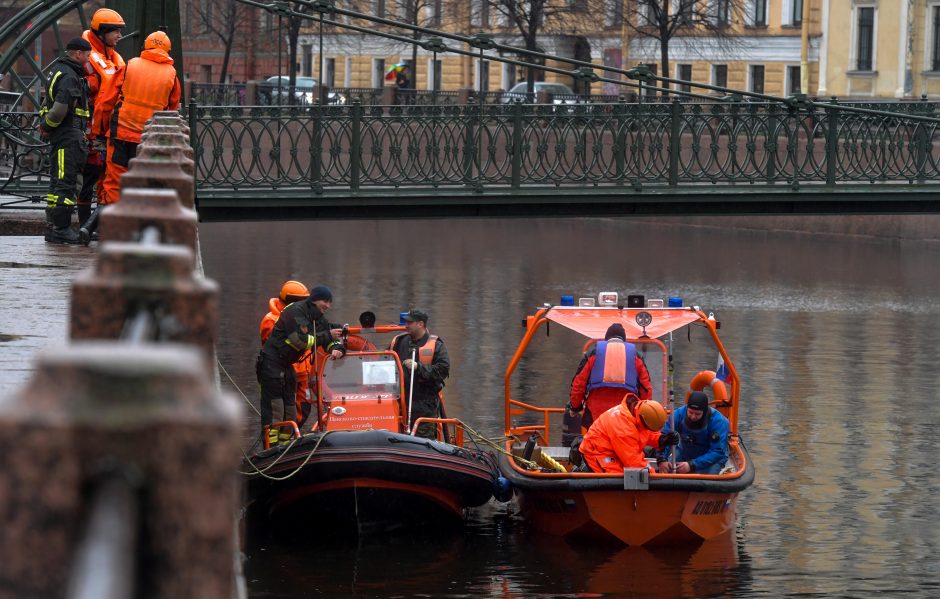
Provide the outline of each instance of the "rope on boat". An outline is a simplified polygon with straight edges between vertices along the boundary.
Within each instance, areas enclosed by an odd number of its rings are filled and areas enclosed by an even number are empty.
[[[541,463],[543,462],[548,465],[544,467],[550,468],[563,473],[567,473],[567,470],[560,463],[550,456],[544,453],[545,452],[540,452],[538,458],[540,465],[544,465]]]
[[[301,471],[307,464],[318,449],[323,440],[332,433],[338,431],[324,431],[314,446],[301,464],[288,474],[283,476],[272,476],[265,473],[286,455],[288,451],[300,438],[298,437],[291,440],[291,443],[286,446],[280,456],[262,470],[258,468],[242,448],[243,455],[248,463],[255,472],[245,472],[239,471],[239,474],[250,476],[257,474],[268,480],[277,481],[283,481],[289,479]]]
[[[222,364],[221,361],[217,360],[218,365],[223,373],[242,397],[245,401],[251,408],[260,418],[261,415],[259,409],[252,403],[242,391],[234,380]]]
[[[515,437],[502,437],[496,441],[490,439],[484,436],[467,425],[459,419],[454,419],[468,434],[474,442],[480,442],[505,455],[510,458],[515,460],[522,465],[530,469],[537,469],[541,466],[534,461],[525,459],[519,456],[516,456],[499,445],[497,441],[515,440]]]

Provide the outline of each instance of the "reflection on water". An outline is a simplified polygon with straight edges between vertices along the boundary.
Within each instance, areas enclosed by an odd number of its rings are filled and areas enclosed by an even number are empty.
[[[398,312],[415,305],[431,313],[430,329],[446,341],[454,367],[446,391],[449,412],[490,434],[501,434],[503,371],[522,334],[520,320],[536,306],[565,294],[585,295],[604,290],[645,293],[649,297],[681,296],[719,317],[722,336],[742,376],[741,431],[757,467],[757,483],[740,497],[736,539],[694,551],[574,547],[532,533],[502,506],[475,513],[466,527],[451,534],[359,540],[320,538],[315,531],[298,531],[297,547],[261,542],[249,548],[250,594],[260,597],[352,594],[519,597],[594,593],[610,596],[776,596],[783,595],[866,596],[882,591],[936,597],[940,578],[932,569],[940,537],[933,499],[940,491],[934,472],[940,458],[934,434],[940,371],[936,366],[940,278],[935,266],[940,250],[934,245],[684,227],[613,219],[521,220],[326,222],[203,225],[200,230],[207,273],[223,287],[221,361],[240,387],[254,396],[253,363],[260,317],[285,278],[328,284],[334,293],[333,321],[354,323],[361,310],[372,309],[381,321],[396,321]],[[552,327],[550,339],[541,338],[513,378],[514,393],[541,405],[563,405],[581,346],[579,337]],[[676,339],[677,386],[684,387],[696,370],[713,366],[712,350],[695,333]]]

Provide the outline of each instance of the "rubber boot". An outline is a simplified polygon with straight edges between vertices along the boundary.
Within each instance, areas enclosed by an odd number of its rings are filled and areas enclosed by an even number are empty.
[[[77,218],[79,226],[81,227],[85,225],[92,213],[91,205],[86,205],[82,204],[77,207]]]
[[[292,437],[292,433],[291,429],[286,428],[279,432],[278,439],[279,444],[286,445],[290,443]]]
[[[279,431],[276,427],[272,427],[268,429],[268,438],[269,446],[272,447],[278,445],[278,435]]]
[[[97,208],[86,220],[82,221],[82,224],[78,232],[79,238],[81,243],[87,246],[93,240],[98,240],[97,232],[98,224],[101,208]]]
[[[52,211],[52,218],[53,230],[50,234],[46,236],[46,241],[51,243],[66,244],[79,244],[79,236],[75,231],[71,229],[71,207],[57,206]]]
[[[53,223],[53,208],[46,207],[45,210],[46,223],[45,232],[44,236],[46,241],[51,241],[51,236],[53,232],[54,228]]]

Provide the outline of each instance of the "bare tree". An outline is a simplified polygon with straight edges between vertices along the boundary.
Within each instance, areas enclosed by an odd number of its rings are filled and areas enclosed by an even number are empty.
[[[196,22],[203,32],[211,34],[218,37],[224,47],[224,54],[218,82],[222,84],[226,82],[232,52],[242,35],[240,34],[248,20],[256,17],[256,11],[250,6],[231,0],[198,0],[192,3],[192,7]]]
[[[712,44],[729,51],[741,45],[735,33],[735,25],[742,23],[748,9],[746,0],[626,0],[625,25],[636,34],[659,41],[661,74],[668,78],[670,71],[669,47],[671,41],[677,37],[708,36]],[[668,83],[662,86],[669,89]]]

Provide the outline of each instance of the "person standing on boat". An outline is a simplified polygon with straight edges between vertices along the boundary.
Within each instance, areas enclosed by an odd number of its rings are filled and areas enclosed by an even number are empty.
[[[595,347],[583,356],[571,384],[569,404],[566,406],[572,417],[583,410],[582,427],[587,430],[596,417],[620,403],[626,392],[634,394],[641,400],[651,399],[651,385],[649,373],[644,361],[637,353],[635,344],[625,342],[626,334],[622,324],[616,323],[610,325],[605,334],[605,339],[596,343]]]
[[[273,406],[275,401],[280,401],[283,406],[283,420],[296,420],[295,400],[296,380],[293,364],[303,359],[308,352],[320,346],[334,359],[341,359],[345,354],[345,347],[340,341],[342,329],[339,325],[331,325],[324,315],[331,308],[333,298],[330,289],[321,284],[312,288],[306,300],[292,303],[283,309],[268,338],[263,345],[256,363],[256,372],[261,390],[261,417],[262,431],[273,422]],[[277,430],[268,431],[270,441],[274,444],[278,441]]]
[[[629,393],[619,405],[601,414],[584,436],[579,449],[584,459],[584,463],[592,472],[622,474],[625,468],[642,468],[648,466],[643,448],[650,446],[664,450],[667,446],[677,444],[679,440],[677,432],[663,434],[659,433],[667,419],[665,409],[656,401],[631,401]]]
[[[708,396],[700,391],[693,391],[690,395],[686,405],[676,409],[674,416],[675,430],[680,436],[674,473],[683,474],[693,473],[704,474],[719,474],[729,456],[728,437],[730,427],[729,420],[717,410],[708,406]],[[665,471],[671,471],[672,467],[664,454],[659,453],[656,460],[661,464],[665,463]],[[672,430],[668,422],[662,432],[666,433]]]
[[[411,396],[411,419],[409,423],[409,429],[415,420],[422,417],[438,418],[442,416],[440,393],[449,374],[450,365],[448,353],[443,342],[438,336],[430,334],[427,328],[428,314],[420,310],[412,309],[404,317],[407,334],[399,335],[392,340],[390,347],[399,357],[404,368],[406,397]],[[436,426],[431,423],[422,423],[416,432],[415,436],[436,439]],[[414,369],[414,389],[410,389],[411,373]]]
[[[269,311],[263,318],[260,324],[260,336],[262,345],[267,341],[282,311],[290,304],[304,300],[309,297],[309,291],[304,284],[290,279],[283,284],[278,297],[270,298],[268,303]],[[301,359],[293,364],[296,379],[295,410],[299,416],[296,420],[299,428],[303,425],[310,412],[311,403],[309,393],[309,384],[312,367],[311,352],[307,351]]]

